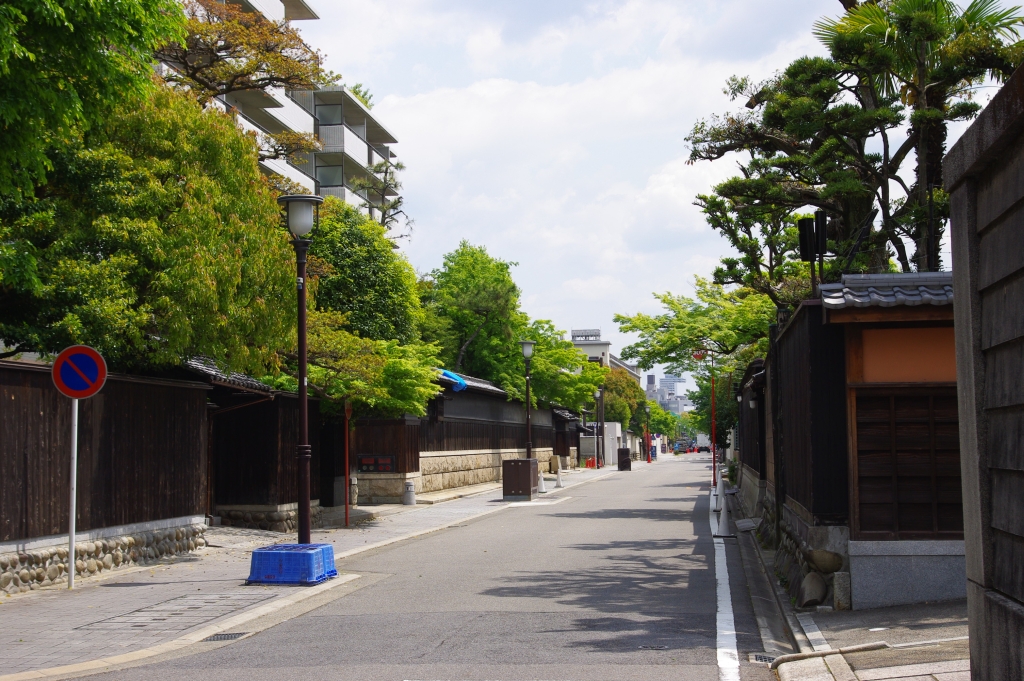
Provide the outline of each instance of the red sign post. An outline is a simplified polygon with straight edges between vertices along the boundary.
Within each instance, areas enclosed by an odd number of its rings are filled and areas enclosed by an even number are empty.
[[[52,367],[52,379],[57,389],[72,400],[71,421],[71,451],[69,507],[69,547],[68,588],[73,589],[76,563],[75,548],[77,458],[78,400],[93,396],[101,390],[107,377],[107,369],[105,361],[96,350],[88,346],[77,345],[66,348],[58,355]]]

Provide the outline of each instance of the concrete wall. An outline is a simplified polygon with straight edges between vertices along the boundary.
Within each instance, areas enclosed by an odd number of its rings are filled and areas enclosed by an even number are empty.
[[[1024,208],[1024,70],[1019,68],[947,155],[944,164],[945,185],[951,196],[951,235],[955,297],[954,302],[966,566],[972,676],[973,681],[991,681],[1024,678],[1024,380],[1024,314]]]
[[[852,606],[855,610],[925,602],[957,599],[966,597],[966,570],[963,541],[849,541],[849,554]]]

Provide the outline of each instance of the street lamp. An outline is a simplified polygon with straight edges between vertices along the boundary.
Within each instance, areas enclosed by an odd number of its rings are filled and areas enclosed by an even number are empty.
[[[645,405],[646,417],[646,438],[647,460],[649,464],[652,462],[651,452],[651,448],[650,417],[651,410],[650,405]]]
[[[306,256],[311,240],[302,238],[311,232],[317,221],[319,204],[323,203],[323,198],[315,195],[286,195],[278,197],[278,201],[285,209],[288,229],[295,238],[291,241],[296,253],[297,262],[298,348],[298,358],[299,435],[299,441],[296,447],[297,463],[298,509],[298,544],[311,544],[310,501],[310,479],[311,449],[308,430],[306,308]]]
[[[531,378],[530,365],[535,343],[535,341],[529,340],[521,340],[520,344],[525,363],[526,401],[526,459],[533,458],[532,447],[531,412]]]
[[[602,468],[601,464],[604,457],[603,418],[604,420],[603,405],[603,388],[599,388],[594,392],[595,404],[595,436],[597,439],[595,442],[595,469]]]

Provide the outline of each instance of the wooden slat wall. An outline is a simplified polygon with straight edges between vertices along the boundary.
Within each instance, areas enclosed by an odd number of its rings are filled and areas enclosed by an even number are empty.
[[[121,380],[112,376],[98,396],[79,401],[78,529],[83,530],[204,513],[206,500],[206,390],[197,385]],[[60,395],[53,386],[48,372],[0,364],[0,542],[67,533],[69,461],[70,400]]]
[[[845,354],[844,331],[839,325],[823,325],[820,306],[809,300],[800,307],[778,340],[779,409],[781,424],[786,496],[797,502],[820,522],[827,524],[847,523],[849,514]]]
[[[963,523],[956,388],[923,386],[919,388],[860,388],[855,391],[856,447],[855,479],[856,509],[853,533],[856,539],[959,539],[963,537]]]
[[[738,444],[740,461],[752,470],[758,472],[763,480],[765,473],[764,424],[760,416],[764,410],[764,387],[758,388],[746,387],[753,375],[763,370],[764,364],[762,360],[757,360],[748,365],[742,380],[743,388],[741,392],[742,401],[739,405],[738,434]],[[749,405],[753,399],[757,406],[752,410]]]

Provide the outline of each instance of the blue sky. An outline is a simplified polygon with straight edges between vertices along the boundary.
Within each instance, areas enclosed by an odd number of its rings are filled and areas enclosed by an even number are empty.
[[[493,256],[518,263],[513,273],[523,292],[523,307],[532,317],[550,319],[561,329],[600,327],[616,351],[633,339],[617,332],[613,314],[659,311],[651,292],[691,293],[694,274],[707,276],[728,248],[704,222],[692,199],[735,172],[733,161],[687,165],[686,135],[698,119],[739,107],[721,92],[727,76],[767,77],[800,55],[824,52],[809,33],[815,18],[842,13],[839,1],[783,0],[771,3],[739,0],[661,2],[654,0],[484,2],[413,0],[308,0],[322,19],[298,24],[308,42],[327,55],[326,66],[343,75],[346,84],[364,83],[374,95],[374,112],[399,140],[395,150],[406,166],[404,195],[416,228],[403,249],[419,272],[430,271],[463,239],[486,247]]]

